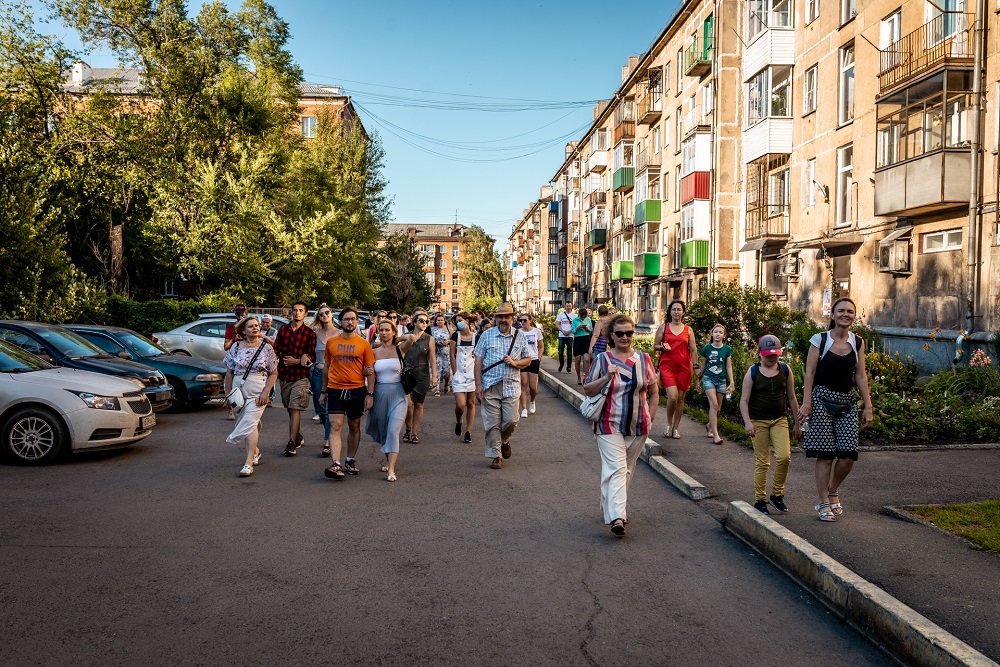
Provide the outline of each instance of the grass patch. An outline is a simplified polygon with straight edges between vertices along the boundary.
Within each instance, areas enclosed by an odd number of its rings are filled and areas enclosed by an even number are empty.
[[[913,514],[941,528],[968,540],[990,553],[1000,553],[1000,501],[985,501],[981,502],[951,505],[929,506],[917,506],[911,509]]]
[[[751,446],[752,442],[742,425],[731,421],[720,415],[718,421],[718,429],[722,435],[733,441],[743,445]],[[684,410],[686,414],[703,424],[707,424],[709,420],[707,411],[697,407],[686,404]]]

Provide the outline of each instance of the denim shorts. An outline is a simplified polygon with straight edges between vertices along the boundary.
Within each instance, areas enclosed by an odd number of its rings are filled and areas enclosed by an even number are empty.
[[[725,389],[728,384],[727,379],[723,378],[718,379],[711,377],[706,374],[702,378],[702,386],[705,391],[712,389],[716,390],[719,393],[724,393]]]

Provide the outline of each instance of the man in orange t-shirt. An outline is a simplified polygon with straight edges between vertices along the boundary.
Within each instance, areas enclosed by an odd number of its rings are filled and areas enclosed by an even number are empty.
[[[338,480],[344,479],[345,473],[355,475],[359,473],[355,458],[360,442],[360,420],[364,412],[371,408],[375,383],[374,366],[375,361],[372,349],[366,338],[357,334],[358,318],[355,308],[345,307],[339,314],[341,332],[327,340],[324,356],[327,370],[327,389],[319,401],[326,404],[330,423],[330,438],[328,444],[332,451],[333,463],[324,473],[327,477]],[[345,415],[348,423],[348,455],[342,467],[340,463],[342,444],[341,436]]]

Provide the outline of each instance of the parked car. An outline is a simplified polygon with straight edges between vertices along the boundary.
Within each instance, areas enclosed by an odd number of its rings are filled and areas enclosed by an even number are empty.
[[[222,361],[225,356],[224,344],[226,327],[237,320],[233,314],[217,313],[201,315],[198,319],[165,332],[152,333],[151,340],[174,355],[184,355],[217,361]],[[273,317],[272,327],[276,329],[288,321],[278,315]],[[259,319],[261,315],[253,314]]]
[[[66,452],[124,447],[148,436],[156,422],[151,406],[144,393],[133,381],[77,369],[55,367],[14,345],[0,340],[0,453],[7,461],[29,465],[50,463]]]
[[[224,386],[225,366],[219,362],[182,355],[173,355],[138,333],[125,328],[91,325],[75,325],[64,325],[107,353],[122,358],[137,361],[162,373],[173,390],[173,409],[179,409],[189,405],[199,405],[211,399],[221,399],[225,396]]]
[[[173,390],[162,373],[137,362],[110,355],[77,334],[60,326],[33,322],[0,320],[0,339],[11,343],[53,365],[90,371],[134,380],[145,393],[155,412],[169,408],[173,401]]]

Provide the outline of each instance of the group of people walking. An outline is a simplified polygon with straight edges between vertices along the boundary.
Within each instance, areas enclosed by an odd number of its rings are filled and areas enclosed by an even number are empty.
[[[343,309],[334,328],[331,308],[321,305],[311,326],[305,325],[306,304],[295,303],[289,323],[265,338],[255,317],[242,317],[235,325],[226,357],[226,392],[238,386],[245,400],[228,441],[246,446],[242,476],[250,476],[261,459],[257,436],[261,416],[277,381],[289,416],[289,439],[284,453],[292,457],[303,444],[300,414],[312,403],[324,428],[322,455],[333,459],[324,474],[335,480],[360,473],[357,463],[362,417],[367,412],[366,433],[380,446],[387,480],[395,482],[400,443],[419,444],[424,402],[429,392],[454,394],[455,435],[471,444],[477,402],[480,406],[486,457],[491,468],[500,469],[512,454],[511,437],[520,419],[535,413],[540,360],[544,352],[544,334],[532,314],[516,312],[505,302],[490,316],[462,312],[450,317],[415,310],[407,329],[395,312],[380,311],[367,332],[358,332],[358,313],[352,308]],[[705,393],[709,404],[708,437],[722,445],[718,419],[722,404],[736,389],[731,352],[722,323],[713,326],[707,343],[698,350],[695,332],[684,321],[686,306],[679,299],[668,304],[667,319],[654,333],[653,356],[634,348],[635,322],[600,305],[595,322],[586,309],[567,308],[557,314],[559,371],[575,372],[586,396],[606,395],[593,428],[601,461],[601,514],[614,535],[623,536],[627,522],[627,493],[637,460],[657,412],[661,387],[666,396],[666,425],[662,436],[678,440],[686,393],[692,387]],[[764,335],[757,343],[757,359],[741,380],[740,412],[754,448],[754,506],[762,513],[787,512],[784,489],[790,463],[790,437],[802,438],[806,456],[814,459],[818,519],[835,522],[845,511],[838,491],[858,460],[859,414],[857,395],[861,396],[860,427],[872,423],[872,406],[864,363],[864,342],[850,330],[858,314],[851,298],[835,301],[828,330],[811,338],[806,363],[802,406],[797,405],[794,374],[780,359],[784,348],[776,335]],[[776,465],[769,495],[766,490],[772,448]],[[341,463],[343,425],[348,427],[346,456]]]

